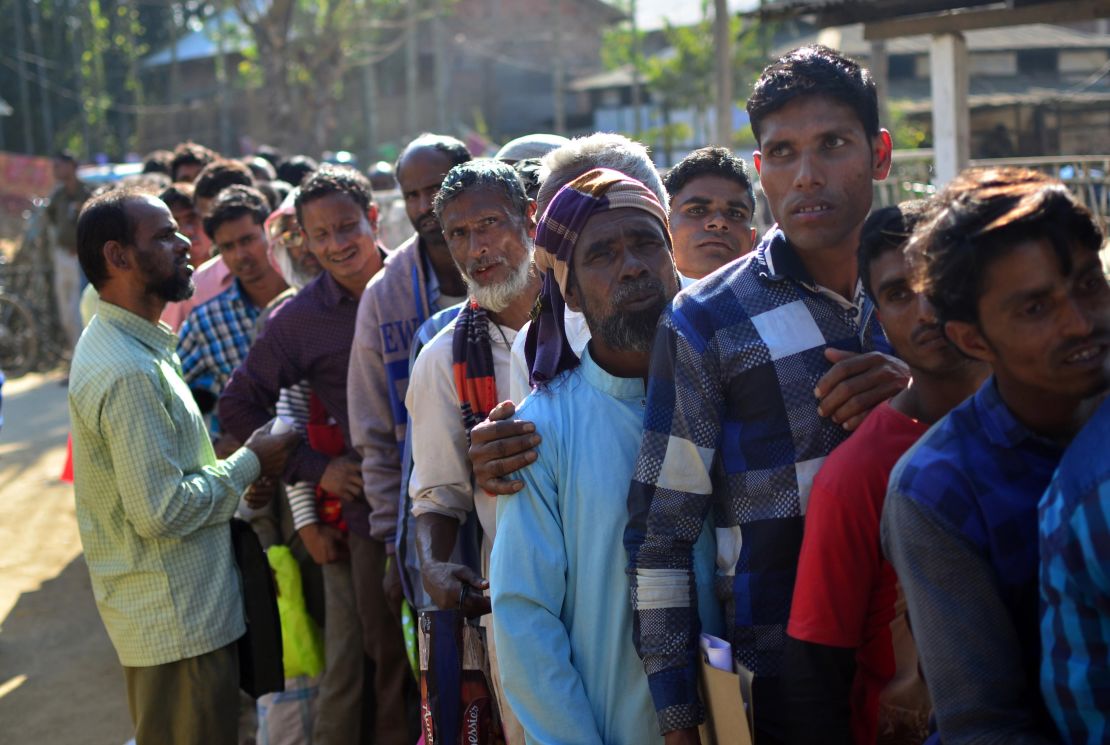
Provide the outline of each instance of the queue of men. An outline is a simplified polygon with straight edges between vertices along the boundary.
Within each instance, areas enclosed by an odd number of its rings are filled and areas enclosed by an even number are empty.
[[[393,169],[413,232],[401,246],[383,246],[371,181],[353,168],[291,160],[275,168],[229,161],[188,143],[171,160],[175,184],[154,195],[129,187],[92,197],[77,220],[78,257],[100,303],[77,348],[70,380],[78,517],[98,607],[121,660],[138,743],[242,743],[235,641],[245,629],[227,523],[235,513],[248,518],[265,545],[287,542],[300,550],[306,584],[319,577],[325,661],[304,743],[404,743],[461,738],[467,673],[479,670],[490,690],[467,741],[498,743],[697,743],[707,715],[699,637],[707,632],[730,643],[733,663],[750,671],[755,743],[1100,743],[1110,738],[1110,594],[1106,392],[1110,386],[1110,289],[1098,257],[1104,238],[1094,217],[1055,179],[1016,167],[966,171],[931,199],[872,211],[873,182],[887,177],[893,148],[868,70],[819,45],[792,51],[763,70],[747,105],[758,147],[753,161],[775,225],[756,243],[754,186],[746,164],[723,147],[698,149],[661,177],[643,146],[619,135],[520,138],[498,158],[475,158],[458,139],[426,133],[405,147]],[[273,201],[257,187],[283,169],[297,188]],[[270,434],[275,414],[293,431]]]

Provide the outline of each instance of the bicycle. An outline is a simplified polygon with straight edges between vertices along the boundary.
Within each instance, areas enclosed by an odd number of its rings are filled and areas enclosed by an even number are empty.
[[[39,360],[38,327],[29,309],[17,298],[0,292],[0,369],[8,379],[18,378],[34,369]]]
[[[72,353],[60,320],[52,283],[53,265],[51,260],[45,211],[48,199],[34,199],[32,208],[24,214],[25,226],[20,245],[5,271],[6,276],[0,285],[5,294],[16,297],[31,313],[36,325],[37,352],[32,369],[42,372],[51,370],[70,359]]]

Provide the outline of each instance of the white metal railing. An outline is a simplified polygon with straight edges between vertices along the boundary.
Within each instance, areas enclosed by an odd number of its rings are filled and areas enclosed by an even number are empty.
[[[1100,218],[1104,231],[1110,230],[1110,154],[1093,156],[1037,156],[974,160],[970,161],[970,167],[1009,166],[1020,166],[1045,172],[1063,181],[1083,204]],[[933,151],[924,149],[895,151],[890,176],[884,181],[875,183],[875,206],[884,206],[911,199],[926,198],[937,192],[934,182]]]

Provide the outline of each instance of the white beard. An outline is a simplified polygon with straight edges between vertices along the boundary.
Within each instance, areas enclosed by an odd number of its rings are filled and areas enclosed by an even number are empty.
[[[467,273],[463,271],[463,276],[467,285],[469,296],[477,301],[478,305],[488,311],[495,313],[501,312],[511,304],[519,295],[527,289],[532,267],[532,263],[530,257],[522,262],[507,279],[499,283],[484,286],[479,284]]]

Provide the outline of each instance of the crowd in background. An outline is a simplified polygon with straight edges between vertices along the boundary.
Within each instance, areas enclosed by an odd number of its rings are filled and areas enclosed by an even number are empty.
[[[758,237],[753,173],[726,147],[700,148],[661,175],[643,145],[617,134],[525,136],[480,159],[450,135],[422,134],[374,174],[268,150],[233,160],[192,142],[148,156],[144,174],[89,194],[70,155],[59,155],[50,208],[57,301],[76,349],[68,379],[78,523],[99,610],[123,668],[138,743],[283,742],[408,744],[481,732],[481,743],[696,743],[708,711],[698,680],[705,634],[725,640],[736,668],[752,672],[753,740],[763,743],[1097,743],[1110,741],[1110,465],[1104,449],[1110,423],[1110,290],[1098,255],[1104,239],[1096,220],[1058,180],[1024,168],[967,170],[931,198],[872,211],[873,182],[888,176],[893,142],[879,121],[875,85],[866,69],[826,47],[798,48],[766,67],[746,104],[758,146],[753,165],[775,225]],[[306,607],[323,632],[323,672],[285,687],[298,695],[296,726],[274,720],[279,701],[240,695],[237,642],[246,629],[228,524],[246,518],[264,546],[288,545],[299,560]],[[396,188],[410,230],[403,237],[374,194]],[[476,670],[489,691],[471,697],[464,672]],[[481,726],[464,720],[482,700]]]

